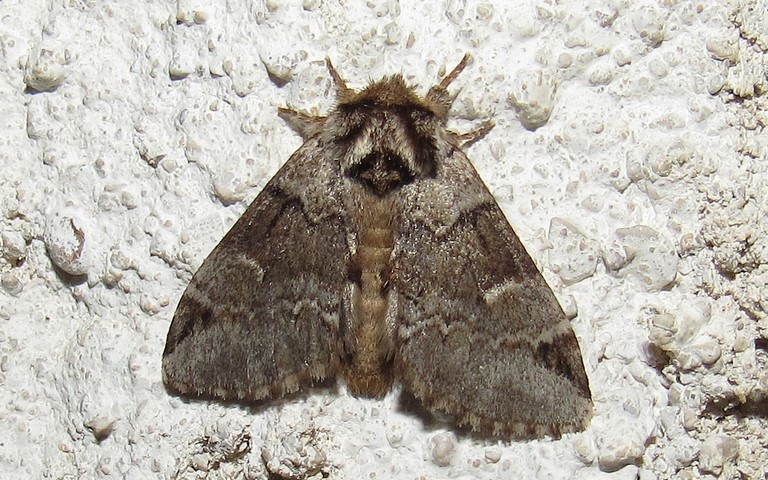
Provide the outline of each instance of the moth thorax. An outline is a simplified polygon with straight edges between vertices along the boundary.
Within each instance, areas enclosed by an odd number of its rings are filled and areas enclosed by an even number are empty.
[[[373,151],[352,166],[347,172],[348,177],[362,184],[377,196],[381,197],[405,184],[412,182],[416,173],[398,156],[391,152],[381,152]]]
[[[434,175],[436,169],[437,147],[437,120],[422,111],[414,111],[407,109],[382,108],[361,116],[359,112],[345,117],[349,133],[339,146],[342,150],[341,167],[344,175],[363,184],[374,194],[381,197],[403,185],[422,177]]]

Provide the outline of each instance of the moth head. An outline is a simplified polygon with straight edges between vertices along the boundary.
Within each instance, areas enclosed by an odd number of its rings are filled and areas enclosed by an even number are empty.
[[[420,96],[412,86],[408,86],[401,75],[390,76],[371,83],[361,91],[350,89],[328,60],[327,63],[330,73],[338,88],[337,105],[327,118],[325,124],[325,141],[337,147],[343,175],[360,182],[377,195],[382,196],[417,178],[433,176],[438,168],[437,159],[442,158],[449,147],[445,130],[447,116],[452,100],[447,91],[447,87],[466,63],[466,56],[460,65],[439,84],[431,88],[426,96]]]

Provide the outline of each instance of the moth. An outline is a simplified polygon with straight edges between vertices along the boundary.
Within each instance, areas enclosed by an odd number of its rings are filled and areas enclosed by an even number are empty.
[[[273,177],[197,271],[180,300],[167,336],[162,365],[165,386],[177,394],[246,402],[279,398],[323,380],[342,377],[352,396],[379,398],[397,381],[430,411],[451,415],[458,424],[490,436],[533,437],[583,430],[592,415],[591,395],[577,339],[556,298],[461,147],[487,133],[492,123],[464,135],[446,129],[452,98],[447,89],[469,62],[469,55],[423,97],[399,75],[386,77],[359,91],[349,88],[328,60],[326,65],[337,88],[336,106],[325,116],[314,116],[287,108],[279,111],[306,141]]]

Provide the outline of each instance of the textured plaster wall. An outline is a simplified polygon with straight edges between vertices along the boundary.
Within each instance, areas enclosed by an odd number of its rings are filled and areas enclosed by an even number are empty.
[[[768,6],[765,1],[424,1],[130,1],[0,1],[0,478],[381,478],[578,479],[763,478],[768,470],[765,397],[768,273],[765,97]],[[343,387],[313,390],[304,396],[255,409],[181,400],[166,393],[160,378],[160,357],[176,302],[195,269],[300,141],[276,114],[281,105],[322,112],[332,104],[333,87],[322,60],[328,55],[353,88],[398,71],[423,91],[467,52],[475,59],[457,81],[452,127],[463,131],[490,117],[497,127],[467,151],[523,241],[574,320],[595,399],[595,416],[588,430],[556,441],[498,442],[464,436],[446,424],[426,421],[394,392],[381,401],[352,398]]]

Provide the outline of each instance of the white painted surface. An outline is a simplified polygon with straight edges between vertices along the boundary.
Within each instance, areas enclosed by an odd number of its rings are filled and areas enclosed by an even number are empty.
[[[765,99],[752,96],[765,90],[768,10],[765,0],[680,2],[625,1],[561,2],[447,0],[426,2],[305,0],[301,1],[56,2],[0,1],[0,242],[0,478],[266,478],[268,471],[286,478],[632,479],[764,477],[768,463],[764,397],[768,381],[764,341],[768,292]],[[401,408],[395,392],[382,401],[354,399],[343,391],[313,390],[309,395],[255,411],[205,402],[185,402],[166,393],[160,379],[160,357],[175,305],[190,276],[300,140],[275,114],[282,104],[322,113],[333,103],[333,89],[322,60],[328,55],[351,86],[361,87],[370,79],[400,71],[423,91],[468,51],[476,60],[455,83],[454,129],[491,117],[498,126],[467,152],[566,307],[573,313],[594,395],[596,415],[588,431],[559,440],[501,443],[464,437]],[[242,458],[222,458],[247,433],[251,448]]]

